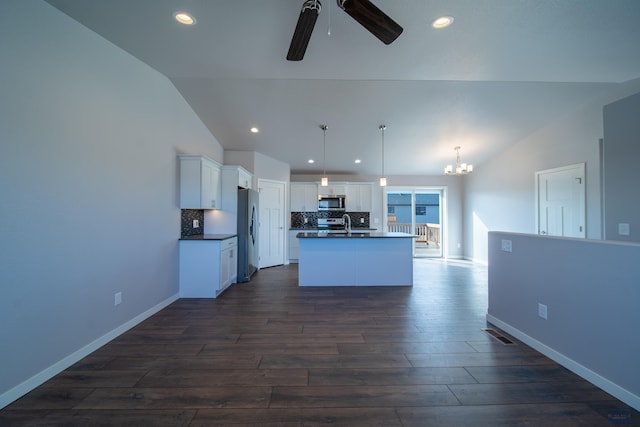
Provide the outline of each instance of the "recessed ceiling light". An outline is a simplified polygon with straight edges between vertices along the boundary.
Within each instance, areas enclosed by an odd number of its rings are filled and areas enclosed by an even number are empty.
[[[361,159],[355,159],[354,163],[356,164],[360,164],[361,163]]]
[[[308,162],[310,164],[312,164],[316,162],[312,159],[309,159]]]
[[[432,24],[432,27],[437,29],[441,29],[449,26],[453,23],[454,19],[452,16],[441,16],[434,20]]]
[[[249,130],[253,133],[258,133],[259,131],[260,130],[256,127],[253,127]]]
[[[176,20],[177,21],[182,24],[187,25],[194,25],[196,22],[195,18],[188,13],[183,11],[178,11],[173,14],[173,15]]]

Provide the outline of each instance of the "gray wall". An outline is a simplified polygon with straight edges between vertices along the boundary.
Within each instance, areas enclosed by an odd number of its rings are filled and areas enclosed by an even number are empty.
[[[1,192],[0,219],[0,281],[3,290],[0,305],[0,408],[52,373],[51,367],[64,368],[64,359],[157,306],[169,302],[178,294],[178,263],[177,240],[180,235],[180,211],[178,207],[177,154],[205,154],[221,162],[223,150],[168,79],[42,1],[3,1],[0,16],[0,174]],[[122,291],[123,303],[114,308],[114,292]]]
[[[599,141],[603,136],[603,106],[640,90],[640,79],[623,84],[606,85],[606,90],[575,111],[569,111],[562,117],[522,139],[491,160],[475,166],[474,174],[465,176],[464,213],[465,257],[481,262],[487,263],[487,231],[507,231],[527,233],[535,233],[535,172],[578,163],[586,163],[587,239],[602,239]]]
[[[640,410],[640,366],[638,359],[640,344],[635,327],[640,324],[640,312],[637,306],[640,299],[640,245],[626,243],[495,232],[489,234],[489,297],[488,320],[627,403]],[[538,303],[547,305],[547,321],[538,316]],[[503,252],[500,245],[503,239],[512,241],[512,252]]]
[[[605,239],[640,242],[640,190],[638,186],[640,182],[639,162],[640,158],[640,92],[604,107],[604,167],[605,173],[604,188],[605,210]],[[630,235],[619,235],[618,230],[618,223],[625,223],[630,225]]]

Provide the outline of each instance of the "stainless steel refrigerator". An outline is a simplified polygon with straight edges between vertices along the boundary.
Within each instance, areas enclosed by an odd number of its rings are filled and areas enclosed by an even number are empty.
[[[249,281],[251,276],[258,268],[258,260],[259,256],[258,247],[258,201],[258,192],[250,189],[238,189],[238,218],[237,223],[238,245],[238,282],[245,282]]]

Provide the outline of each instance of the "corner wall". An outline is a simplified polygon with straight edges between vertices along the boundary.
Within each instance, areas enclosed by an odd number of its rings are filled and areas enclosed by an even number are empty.
[[[178,240],[180,236],[180,212],[178,201],[178,154],[204,154],[221,161],[223,150],[168,79],[42,1],[4,0],[0,17],[0,56],[2,60],[0,87],[0,179],[3,197],[0,206],[0,281],[4,293],[0,301],[0,408],[6,405],[80,358],[178,297]],[[114,293],[122,291],[122,304],[114,306]]]
[[[542,128],[536,130],[489,161],[476,166],[473,174],[465,177],[464,213],[465,257],[487,263],[487,231],[504,231],[526,233],[536,233],[535,214],[535,172],[578,163],[586,163],[586,177],[587,239],[601,239],[603,232],[601,212],[601,198],[599,141],[603,136],[603,106],[621,98],[640,91],[640,79],[621,84],[608,85],[589,102]]]
[[[640,245],[626,243],[495,232],[490,232],[488,279],[489,303],[487,320],[635,408],[640,410],[640,365],[638,361],[640,346],[636,328],[640,323],[640,311],[636,308],[640,297]],[[538,316],[538,304],[547,305],[547,320]],[[511,241],[512,252],[501,251],[503,240]]]
[[[640,242],[640,200],[637,196],[640,177],[638,170],[638,160],[640,156],[640,121],[638,117],[640,110],[640,92],[604,107],[604,163],[605,177],[604,182],[605,238],[611,240]],[[620,234],[618,227],[620,223],[629,225],[629,235]]]

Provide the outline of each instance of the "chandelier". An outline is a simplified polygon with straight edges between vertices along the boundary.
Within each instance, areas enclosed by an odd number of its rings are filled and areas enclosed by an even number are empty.
[[[453,148],[456,152],[456,165],[454,170],[452,165],[447,165],[444,171],[445,175],[463,175],[468,174],[473,172],[473,165],[465,163],[460,163],[460,156],[459,152],[461,147],[457,146]]]

